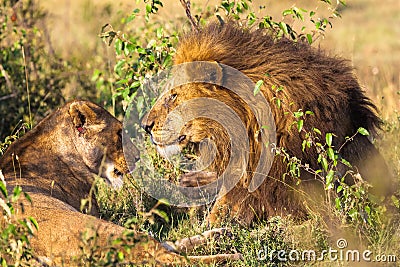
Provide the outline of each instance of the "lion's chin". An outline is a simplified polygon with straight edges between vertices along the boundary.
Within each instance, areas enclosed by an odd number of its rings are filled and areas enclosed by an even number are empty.
[[[180,153],[181,151],[181,149],[179,145],[177,144],[172,144],[170,145],[157,145],[157,152],[164,158],[169,158],[175,155]]]

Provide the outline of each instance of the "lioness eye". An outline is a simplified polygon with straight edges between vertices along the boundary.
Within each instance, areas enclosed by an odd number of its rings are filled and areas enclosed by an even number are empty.
[[[118,130],[117,134],[120,142],[122,142],[122,130]]]

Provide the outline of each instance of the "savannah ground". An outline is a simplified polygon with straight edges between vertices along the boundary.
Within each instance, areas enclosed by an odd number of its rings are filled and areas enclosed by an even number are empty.
[[[384,156],[396,177],[400,180],[400,41],[400,3],[396,0],[349,0],[341,12],[342,18],[333,20],[333,28],[326,31],[324,38],[320,38],[313,44],[329,51],[334,54],[350,59],[357,75],[367,94],[378,107],[384,123],[380,138],[375,144]],[[124,26],[120,19],[127,17],[135,8],[144,8],[143,2],[127,1],[86,0],[82,1],[63,0],[59,1],[49,0],[38,3],[47,13],[45,20],[36,26],[45,37],[43,52],[50,56],[57,55],[64,61],[71,62],[69,66],[60,72],[66,79],[65,85],[60,88],[63,99],[68,100],[79,97],[88,98],[105,106],[121,118],[123,113],[119,112],[111,98],[118,87],[107,84],[117,82],[117,77],[113,75],[114,65],[117,61],[114,47],[106,45],[98,36],[104,24],[109,23],[113,25],[115,30],[126,31],[129,35],[129,27],[144,27],[144,18],[140,18],[135,25]],[[397,266],[400,261],[400,230],[397,215],[391,218],[385,215],[379,217],[382,221],[373,226],[365,226],[363,221],[350,222],[326,203],[322,203],[320,211],[310,211],[310,220],[300,224],[288,218],[272,218],[267,222],[259,222],[251,229],[244,229],[228,224],[234,234],[196,250],[199,255],[222,252],[243,252],[244,260],[231,266],[258,266],[262,264],[273,266],[357,266],[365,266],[366,262],[338,261],[333,263],[327,260],[317,261],[280,261],[275,251],[272,263],[269,259],[262,259],[267,251],[314,250],[318,252],[331,249],[338,249],[338,239],[345,239],[348,243],[347,249],[371,250],[376,255],[397,255],[397,262],[371,263],[371,265]],[[138,207],[144,206],[148,210],[156,203],[147,200],[145,196],[137,193],[137,189],[129,183],[123,191],[116,193],[111,192],[100,185],[99,199],[103,210],[103,217],[122,225],[130,220],[131,226],[146,231],[163,240],[171,240],[199,233],[207,229],[207,225],[201,224],[202,218],[197,217],[194,211],[187,211],[195,215],[189,216],[174,211],[175,216],[170,216],[170,209],[162,209],[161,215],[165,214],[170,218],[168,222],[153,213],[137,213]],[[164,7],[151,20],[159,21],[170,27],[169,31],[182,31],[181,23],[166,23],[172,21],[184,21],[184,11],[178,0],[163,1]],[[261,4],[266,5],[268,13],[279,21],[282,11],[293,5],[310,9],[321,9],[326,7],[311,0],[303,1],[261,1],[255,1],[254,6]],[[192,1],[199,7],[213,6],[215,1]],[[0,100],[1,111],[7,110],[7,106],[13,99]],[[12,128],[16,125],[1,125],[1,128]],[[44,113],[56,107],[49,105]],[[28,114],[24,114],[24,120],[28,120]],[[34,117],[35,123],[41,117]],[[195,4],[192,11],[196,11]]]

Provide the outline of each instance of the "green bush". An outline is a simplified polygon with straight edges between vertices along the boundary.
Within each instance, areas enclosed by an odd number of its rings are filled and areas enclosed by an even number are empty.
[[[0,113],[2,116],[0,119],[0,140],[2,140],[11,133],[16,133],[25,121],[27,127],[31,127],[35,120],[42,118],[53,109],[63,103],[63,97],[61,93],[66,83],[66,79],[63,73],[66,64],[54,55],[47,55],[47,51],[43,34],[38,27],[38,22],[46,15],[38,7],[35,1],[29,0],[24,4],[16,2],[17,7],[10,6],[13,1],[1,1],[0,12],[1,15],[0,24]]]
[[[21,213],[22,207],[19,206],[18,201],[22,198],[24,198],[30,202],[30,198],[28,194],[22,192],[21,187],[16,186],[11,194],[9,195],[6,188],[6,182],[0,170],[0,210],[1,214],[0,225],[0,262],[1,266],[17,266],[26,264],[31,260],[35,258],[30,244],[30,240],[34,233],[34,231],[38,229],[38,225],[35,219],[31,217],[22,219],[17,217],[17,209]]]

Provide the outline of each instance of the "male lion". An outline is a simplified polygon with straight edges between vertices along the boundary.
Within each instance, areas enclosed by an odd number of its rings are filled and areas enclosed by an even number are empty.
[[[31,216],[37,220],[39,229],[32,241],[32,245],[40,260],[57,265],[70,264],[72,258],[80,255],[80,238],[85,229],[94,229],[98,232],[97,245],[106,252],[111,248],[106,246],[108,241],[111,236],[123,238],[123,243],[116,243],[113,247],[125,254],[125,262],[163,264],[186,263],[188,259],[206,262],[213,262],[238,257],[238,255],[221,255],[190,257],[186,258],[170,251],[172,247],[159,243],[154,239],[142,233],[135,233],[131,239],[123,237],[124,228],[97,218],[99,214],[98,205],[90,194],[95,177],[99,176],[115,187],[120,187],[122,183],[122,175],[128,172],[122,149],[122,124],[104,109],[88,101],[72,101],[45,118],[33,129],[11,145],[0,160],[0,168],[4,174],[9,192],[16,185],[22,186],[23,191],[28,193],[32,200],[32,204],[25,202],[23,211],[18,211],[18,217]],[[136,161],[139,156],[139,152],[129,141],[125,147]],[[90,216],[80,212],[82,199],[91,199],[91,204],[85,210]],[[184,240],[171,245],[184,249],[189,240]],[[207,232],[205,236],[212,236],[214,232]]]
[[[295,156],[311,168],[318,169],[318,155],[316,147],[302,150],[302,143],[305,137],[304,131],[299,132],[296,126],[296,118],[292,114],[297,111],[311,111],[314,115],[308,115],[304,120],[303,129],[310,131],[315,127],[321,131],[321,135],[315,134],[323,143],[326,133],[334,133],[333,146],[339,151],[340,155],[372,183],[377,193],[385,193],[390,186],[385,180],[390,175],[384,161],[367,136],[357,134],[342,147],[347,137],[353,136],[361,126],[373,134],[379,127],[380,121],[375,112],[376,108],[366,96],[352,73],[352,69],[345,60],[335,57],[329,57],[323,52],[301,42],[294,42],[284,38],[276,40],[264,30],[249,30],[238,27],[233,21],[222,24],[215,22],[203,28],[185,35],[181,38],[175,57],[175,65],[188,66],[185,73],[194,77],[194,83],[180,84],[161,96],[151,110],[142,120],[142,127],[151,135],[151,139],[161,154],[165,156],[181,151],[186,147],[198,147],[203,140],[212,140],[216,146],[215,160],[206,170],[221,175],[230,157],[230,140],[225,128],[215,120],[202,116],[187,121],[180,129],[171,129],[173,116],[167,116],[177,107],[196,98],[205,98],[219,101],[233,110],[244,124],[249,142],[248,161],[241,179],[232,190],[216,201],[208,217],[209,223],[215,223],[229,213],[244,224],[248,224],[254,219],[277,215],[291,214],[302,218],[306,213],[302,200],[294,194],[294,182],[288,177],[283,180],[288,167],[286,162],[279,156],[274,157],[271,169],[261,186],[253,192],[249,187],[264,144],[257,138],[257,133],[261,130],[251,109],[254,104],[247,103],[229,88],[215,84],[229,84],[225,75],[228,66],[240,71],[252,80],[255,85],[261,79],[260,90],[271,108],[276,127],[276,146],[284,149],[291,156]],[[181,184],[187,186],[202,185],[217,178],[209,172],[182,175]],[[187,64],[191,62],[209,62],[215,64],[215,70],[208,74],[210,82],[206,83],[195,79],[196,75],[203,71]],[[301,174],[302,181],[316,180],[304,170]],[[339,165],[339,174],[344,175],[348,169],[343,165]]]

